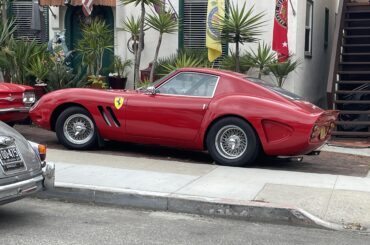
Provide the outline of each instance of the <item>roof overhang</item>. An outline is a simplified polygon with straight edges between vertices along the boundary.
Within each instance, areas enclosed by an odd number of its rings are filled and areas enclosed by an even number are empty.
[[[66,5],[78,6],[82,5],[82,0],[72,0],[68,1],[64,0],[39,0],[39,4],[42,6],[68,6]],[[94,0],[94,5],[98,5],[115,7],[116,5],[116,0]],[[66,2],[69,2],[67,5]]]

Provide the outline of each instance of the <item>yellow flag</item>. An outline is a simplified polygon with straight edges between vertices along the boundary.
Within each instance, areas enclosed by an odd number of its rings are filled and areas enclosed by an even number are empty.
[[[220,16],[224,17],[225,13],[225,4],[224,0],[208,0],[207,14],[206,33],[206,46],[208,49],[208,58],[211,62],[218,58],[218,57],[222,55],[221,34],[219,30],[219,28],[216,28],[215,23],[219,24],[219,18]]]

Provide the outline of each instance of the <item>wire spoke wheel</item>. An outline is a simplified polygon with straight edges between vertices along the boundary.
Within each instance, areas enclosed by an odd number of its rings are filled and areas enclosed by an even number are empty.
[[[236,159],[242,156],[245,152],[247,148],[248,144],[248,140],[244,130],[237,126],[233,125],[227,125],[220,129],[217,134],[215,140],[215,145],[217,150],[219,154],[228,159]]]
[[[65,121],[63,127],[63,133],[66,139],[70,142],[74,144],[79,145],[85,144],[91,140],[94,136],[94,124],[91,119],[87,116],[83,114],[73,114],[68,117]]]

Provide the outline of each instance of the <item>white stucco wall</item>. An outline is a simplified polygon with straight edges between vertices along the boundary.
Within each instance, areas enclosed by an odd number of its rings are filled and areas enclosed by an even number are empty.
[[[304,44],[305,22],[306,4],[306,0],[290,0],[297,14],[293,15],[292,7],[289,1],[288,32],[288,40],[290,52],[294,54],[301,62],[299,69],[289,76],[284,86],[285,88],[298,94],[321,106],[325,106],[325,92],[331,48],[332,34],[333,33],[338,0],[313,0],[314,4],[313,42],[312,57],[307,59],[304,54]],[[133,59],[133,55],[127,50],[127,41],[130,35],[122,30],[122,20],[128,16],[140,16],[140,8],[136,7],[132,4],[124,6],[117,0],[117,7],[112,9],[115,16],[115,54],[125,58]],[[248,7],[254,6],[256,12],[265,12],[266,25],[263,33],[260,38],[266,43],[271,45],[272,40],[273,22],[273,16],[275,0],[261,0],[257,1],[231,0],[241,6],[245,1]],[[158,33],[153,30],[148,30],[145,34],[145,47],[142,53],[141,64],[141,69],[146,68],[153,58],[158,38]],[[159,55],[161,58],[169,55],[175,53],[178,48],[178,33],[174,34],[165,34]],[[50,14],[50,34],[64,29],[64,18],[66,7],[53,7],[52,10],[58,16],[54,19]],[[329,8],[330,13],[329,36],[329,45],[325,50],[324,45],[324,28],[325,8]],[[256,48],[256,44],[249,43],[242,46],[242,51]],[[179,1],[170,0],[177,12],[179,12]],[[132,86],[133,72],[130,73],[128,86]],[[234,45],[230,44],[229,48],[234,50]],[[265,79],[275,79],[271,77],[265,77]],[[148,12],[152,11],[147,7]]]
[[[297,14],[297,30],[296,55],[301,61],[300,69],[294,74],[294,82],[293,91],[300,95],[301,95],[317,105],[324,107],[326,106],[326,86],[329,67],[330,62],[331,46],[335,22],[335,13],[337,8],[336,0],[316,0],[314,3],[313,24],[312,53],[312,57],[306,57],[304,53],[305,14],[306,10],[306,1],[298,1],[297,12],[302,14]],[[325,8],[329,8],[329,38],[328,47],[324,49],[325,17]]]

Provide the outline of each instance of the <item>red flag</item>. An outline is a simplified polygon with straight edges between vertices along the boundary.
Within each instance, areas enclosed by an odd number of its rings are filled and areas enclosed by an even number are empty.
[[[82,0],[82,9],[85,16],[90,16],[93,10],[93,1],[95,0]]]
[[[288,31],[288,0],[276,0],[276,5],[274,15],[274,23],[273,38],[272,49],[278,53],[278,58],[279,62],[283,62],[287,60],[289,56],[288,41],[287,35]]]

